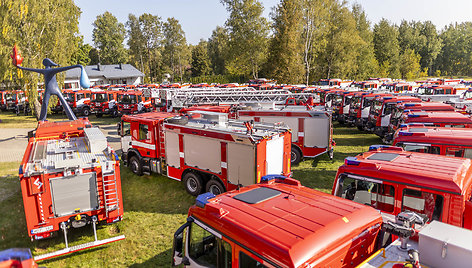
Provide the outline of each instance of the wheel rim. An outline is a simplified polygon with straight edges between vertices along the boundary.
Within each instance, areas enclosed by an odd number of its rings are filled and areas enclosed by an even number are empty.
[[[89,115],[89,113],[88,109],[85,109],[84,111],[84,115],[87,116]]]
[[[133,161],[132,164],[132,171],[135,173],[137,173],[138,167],[138,163],[135,161]]]
[[[195,178],[191,177],[187,179],[187,188],[192,192],[196,192],[198,185],[198,184]]]
[[[221,190],[217,185],[211,185],[209,188],[209,192],[215,195],[217,195],[221,194],[222,191]]]
[[[291,163],[294,163],[296,159],[296,153],[293,151],[291,151]]]

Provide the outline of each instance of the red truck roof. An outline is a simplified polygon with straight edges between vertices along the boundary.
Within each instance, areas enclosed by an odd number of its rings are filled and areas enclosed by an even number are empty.
[[[406,96],[390,96],[386,95],[388,96],[380,96],[377,98],[381,98],[385,103],[398,102],[415,102],[413,101],[421,102],[421,99],[416,97]]]
[[[231,106],[229,105],[222,105],[218,106],[214,105],[200,105],[198,106],[194,106],[186,108],[181,109],[180,112],[181,113],[185,113],[191,111],[205,111],[223,113],[229,113],[231,108]]]
[[[88,124],[90,127],[90,123],[87,118],[80,118],[73,121],[63,121],[57,122],[43,121],[39,121],[35,137],[38,138],[48,139],[55,138],[65,132],[65,133],[69,134],[73,132],[79,132],[78,128],[85,128]]]
[[[449,104],[448,104],[441,102],[412,102],[408,103],[402,103],[398,105],[405,110],[413,110],[432,111],[455,111],[455,108]]]
[[[414,111],[406,113],[404,123],[418,122],[425,123],[455,123],[472,124],[472,119],[467,116],[457,112],[447,111],[428,111],[424,112]]]
[[[429,143],[438,144],[461,145],[467,145],[472,146],[472,129],[468,128],[460,128],[438,127],[421,127],[407,126],[399,129],[399,130],[395,137],[394,144],[401,142]]]
[[[204,207],[192,206],[188,214],[200,220],[204,219],[204,223],[215,228],[230,238],[235,239],[249,249],[267,258],[272,262],[283,267],[296,267],[310,263],[315,266],[318,260],[326,256],[332,251],[346,243],[352,243],[354,237],[371,227],[382,222],[380,214],[375,209],[305,187],[301,186],[299,182],[293,179],[286,178],[284,183],[274,180],[264,183],[253,185],[219,195],[211,199]]]
[[[472,185],[472,175],[471,160],[463,158],[404,151],[402,148],[396,147],[392,148],[381,148],[360,154],[355,157],[346,158],[345,163],[338,169],[338,174],[345,173],[349,173],[354,165],[356,169],[355,175],[373,177],[377,177],[380,169],[383,175],[382,177],[394,182],[401,184],[416,185],[423,188],[433,189],[459,195],[465,195]]]
[[[159,121],[164,119],[169,118],[180,115],[176,113],[160,112],[148,112],[150,113],[145,113],[133,115],[129,114],[130,115],[123,115],[121,120],[128,121],[151,122]]]

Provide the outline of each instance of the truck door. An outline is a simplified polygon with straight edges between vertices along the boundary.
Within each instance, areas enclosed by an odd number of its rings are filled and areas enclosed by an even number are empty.
[[[391,104],[385,104],[383,110],[383,114],[381,115],[381,119],[380,126],[383,127],[388,127],[390,122],[392,112],[393,108],[393,105]]]
[[[267,141],[266,150],[266,174],[282,174],[283,172],[283,166],[284,144],[284,138],[279,136],[278,136]]]
[[[185,247],[185,259],[181,262],[188,267],[211,267],[220,268],[232,267],[233,245],[223,236],[212,228],[202,223],[196,219],[193,219],[194,221],[186,226],[185,230],[178,229],[181,233],[174,235],[174,258],[179,255],[182,256],[183,240],[183,233],[186,232]],[[174,265],[179,265],[179,263],[174,263]]]
[[[331,120],[329,116],[324,113],[319,113],[315,114],[310,114],[313,116],[304,120],[304,146],[312,148],[327,148],[330,142],[331,126]]]
[[[120,132],[121,140],[121,144],[122,152],[127,153],[131,145],[131,139],[132,141],[131,132],[131,126],[130,122],[122,121],[121,124]]]

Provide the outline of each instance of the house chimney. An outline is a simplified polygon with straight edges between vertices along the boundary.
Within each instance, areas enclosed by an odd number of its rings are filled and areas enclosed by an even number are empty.
[[[97,63],[97,67],[98,71],[101,71],[101,64],[99,63]]]

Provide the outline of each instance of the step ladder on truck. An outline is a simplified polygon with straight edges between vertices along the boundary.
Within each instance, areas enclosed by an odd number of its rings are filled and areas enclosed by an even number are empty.
[[[49,59],[43,61],[45,69],[37,69],[25,68],[20,66],[22,59],[15,46],[12,57],[14,65],[21,69],[40,73],[44,75],[46,88],[44,94],[41,111],[37,128],[28,133],[28,144],[19,169],[19,176],[22,194],[28,234],[32,241],[51,237],[58,232],[63,232],[65,243],[65,249],[34,257],[36,261],[42,260],[105,244],[124,239],[124,235],[114,237],[101,240],[97,240],[96,225],[100,223],[113,223],[122,220],[123,212],[123,206],[118,155],[114,151],[108,144],[105,136],[97,127],[93,127],[87,118],[77,119],[57,86],[55,74],[73,68],[82,68],[81,83],[82,87],[88,87],[89,83],[83,66],[79,65],[53,68],[56,64]],[[69,246],[67,235],[73,228],[78,228],[92,224],[95,241],[75,246]],[[61,103],[69,120],[60,122],[50,122],[46,120],[48,103],[51,95],[56,95]]]

